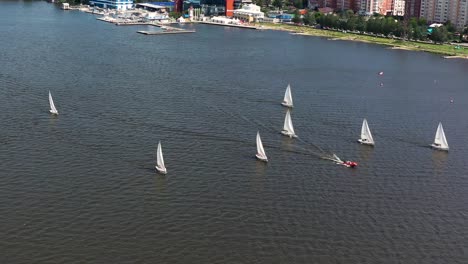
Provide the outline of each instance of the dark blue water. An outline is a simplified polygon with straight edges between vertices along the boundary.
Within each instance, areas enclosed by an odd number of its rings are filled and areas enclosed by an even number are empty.
[[[153,30],[145,26],[120,27],[96,20],[96,16],[76,11],[64,11],[44,2],[1,1],[0,6],[0,124],[0,262],[9,263],[468,263],[468,178],[466,158],[468,154],[468,61],[443,59],[433,54],[386,49],[382,46],[291,35],[284,32],[246,30],[202,25],[184,25],[197,30],[194,34],[147,36],[136,34],[137,30]],[[280,134],[286,109],[280,105],[287,83],[291,83],[295,106],[291,114],[298,139],[285,138]],[[444,126],[450,148],[449,154],[429,149],[440,120]],[[377,144],[374,148],[357,144],[363,117],[367,118]],[[360,163],[357,169],[348,169],[319,158],[328,152]],[[154,172],[156,145],[162,142],[168,174],[162,177]],[[266,165],[255,160],[255,136],[260,131],[270,162]],[[49,115],[47,95],[50,89],[60,114],[56,117]]]

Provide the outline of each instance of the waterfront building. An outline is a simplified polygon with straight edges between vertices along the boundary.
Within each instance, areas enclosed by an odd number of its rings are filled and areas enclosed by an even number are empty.
[[[234,10],[239,9],[241,9],[243,5],[248,4],[252,4],[252,0],[234,0]]]
[[[461,0],[456,4],[458,4],[455,10],[455,13],[456,19],[452,21],[454,21],[454,25],[459,29],[463,29],[464,27],[468,26],[468,0]]]
[[[204,15],[211,16],[221,16],[226,15],[224,16],[232,17],[233,16],[234,6],[234,0],[201,0],[200,2],[201,8],[204,14]]]
[[[338,10],[351,10],[355,11],[356,7],[355,0],[337,0],[335,9]]]
[[[60,7],[64,10],[70,10],[70,7],[69,3],[62,3],[62,7]]]
[[[308,0],[308,5],[309,9],[322,8],[330,8],[336,11],[345,10],[355,10],[356,8],[355,0]]]
[[[356,4],[356,8],[358,11],[360,15],[370,15],[374,12],[372,10],[373,2],[375,0],[357,0]]]
[[[393,15],[393,7],[395,0],[382,0],[379,4],[379,13],[382,15]]]
[[[140,8],[153,12],[160,12],[173,11],[174,9],[174,2],[154,2],[150,3],[139,3],[135,5],[136,8]]]
[[[196,9],[201,7],[201,1],[199,0],[187,0],[183,1],[183,10],[186,11],[186,10],[190,10],[190,8],[192,8]]]
[[[405,3],[405,16],[408,17],[415,17],[419,18],[420,17],[421,1],[422,0],[406,0]]]
[[[369,15],[377,13],[383,15],[400,15],[404,14],[405,0],[356,0],[355,5],[355,10],[359,12],[359,14],[364,15],[364,14]]]
[[[133,0],[91,0],[90,3],[91,6],[96,6],[102,8],[107,8],[121,10],[126,10],[132,8],[133,4]]]
[[[405,9],[406,1],[404,0],[394,0],[392,4],[392,14],[395,16],[404,16],[405,14]]]
[[[444,23],[450,20],[457,28],[461,29],[468,24],[468,20],[467,16],[468,8],[468,0],[422,0],[421,3],[420,16],[425,18],[429,22]]]
[[[264,13],[260,11],[260,6],[258,6],[254,4],[244,4],[241,9],[238,9],[234,10],[233,14],[234,18],[235,18],[251,22],[263,21],[264,19]]]

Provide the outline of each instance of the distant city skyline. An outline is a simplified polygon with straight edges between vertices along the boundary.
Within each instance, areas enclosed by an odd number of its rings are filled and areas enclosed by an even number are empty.
[[[462,28],[468,24],[468,0],[309,0],[309,8],[324,8],[326,7],[334,9],[335,11],[342,10],[352,10],[361,14],[369,14],[378,13],[382,15],[390,15],[412,17],[424,17],[428,22],[443,23],[450,21],[458,28]]]

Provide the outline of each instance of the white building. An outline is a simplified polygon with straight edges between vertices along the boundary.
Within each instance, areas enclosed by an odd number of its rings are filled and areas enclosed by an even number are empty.
[[[263,21],[264,17],[264,13],[260,11],[260,6],[258,6],[254,4],[244,4],[241,9],[237,9],[233,11],[233,14],[234,18],[245,20],[250,22],[259,21]]]
[[[376,12],[379,12],[379,5],[378,1],[380,0],[356,0],[356,6],[358,10],[359,14],[364,15],[370,15]]]
[[[449,20],[459,29],[463,28],[468,22],[468,0],[421,0],[421,6],[420,15],[430,22],[444,23]]]
[[[226,24],[239,25],[240,23],[240,21],[238,19],[234,18],[232,19],[227,17],[221,16],[215,16],[210,19],[209,18],[209,22],[217,23],[222,24]],[[208,20],[207,18],[206,20]]]
[[[454,21],[454,25],[458,28],[461,29],[468,25],[468,0],[460,0],[458,3],[458,5],[455,13],[456,15],[456,19],[452,20]]]
[[[404,0],[393,0],[392,8],[392,12],[394,16],[404,16],[405,14],[405,5],[406,1]]]
[[[90,5],[95,6],[102,8],[107,8],[121,10],[126,10],[132,8],[133,4],[133,0],[90,0]]]

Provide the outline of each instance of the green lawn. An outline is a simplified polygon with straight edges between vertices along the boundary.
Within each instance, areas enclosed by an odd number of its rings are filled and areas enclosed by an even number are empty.
[[[455,49],[455,46],[447,44],[433,44],[399,40],[386,38],[363,35],[351,33],[346,33],[335,31],[316,29],[309,27],[283,24],[261,23],[256,25],[269,29],[284,30],[299,33],[303,33],[308,35],[347,40],[360,41],[403,48],[420,51],[425,51],[444,55],[455,56],[463,56],[468,58],[468,47],[461,47],[461,49]]]

